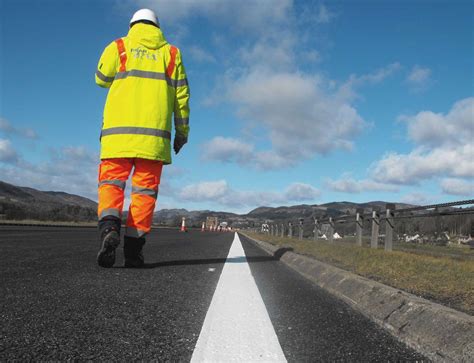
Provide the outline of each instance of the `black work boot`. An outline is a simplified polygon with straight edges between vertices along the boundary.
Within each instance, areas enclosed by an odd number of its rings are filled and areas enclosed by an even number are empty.
[[[142,251],[143,246],[145,243],[145,237],[136,238],[125,236],[124,239],[124,266],[128,268],[135,268],[144,266],[144,259]]]
[[[98,253],[97,257],[97,261],[98,265],[102,267],[109,268],[113,266],[115,262],[115,249],[119,246],[120,242],[120,219],[113,217],[99,221],[99,230],[101,242],[101,247]]]

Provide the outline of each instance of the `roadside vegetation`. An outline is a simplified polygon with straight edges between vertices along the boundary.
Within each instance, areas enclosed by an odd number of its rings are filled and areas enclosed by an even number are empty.
[[[461,244],[442,246],[431,244],[426,244],[403,242],[395,242],[393,246],[393,250],[408,252],[416,254],[427,255],[437,257],[450,257],[463,260],[472,259],[474,260],[474,249],[470,249],[469,245],[461,245]],[[340,244],[351,245],[349,244],[355,245],[357,239],[353,236],[347,236],[349,237],[344,237],[339,240],[335,240],[336,243]],[[364,235],[363,240],[364,246],[370,246],[370,237]],[[380,249],[384,249],[383,240],[379,240]]]
[[[386,252],[382,249],[371,249],[366,242],[362,248],[348,241],[335,240],[332,244],[324,240],[315,241],[306,239],[302,240],[276,237],[266,234],[244,232],[252,237],[279,246],[288,246],[293,248],[294,252],[309,256],[357,274],[403,290],[470,314],[474,316],[474,252],[466,248],[427,246],[420,248],[403,244],[399,246],[392,252]]]

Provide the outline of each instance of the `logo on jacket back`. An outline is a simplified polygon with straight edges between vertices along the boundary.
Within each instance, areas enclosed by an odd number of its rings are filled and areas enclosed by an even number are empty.
[[[132,47],[131,52],[134,58],[138,59],[142,59],[145,58],[153,61],[157,61],[158,58],[156,54],[150,52],[146,49],[141,47],[137,48],[133,48]]]

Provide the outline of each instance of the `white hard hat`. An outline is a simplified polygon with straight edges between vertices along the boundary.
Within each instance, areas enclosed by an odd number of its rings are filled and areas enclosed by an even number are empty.
[[[145,20],[150,21],[157,25],[159,27],[160,25],[158,20],[155,14],[152,10],[148,9],[141,9],[137,11],[136,11],[132,17],[130,21],[130,24],[141,20]]]

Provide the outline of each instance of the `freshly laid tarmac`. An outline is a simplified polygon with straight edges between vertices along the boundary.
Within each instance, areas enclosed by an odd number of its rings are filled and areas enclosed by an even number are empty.
[[[95,230],[89,228],[11,227],[1,226],[0,231],[1,274],[0,297],[0,360],[140,360],[202,361],[233,350],[236,362],[249,356],[249,350],[255,350],[254,360],[323,361],[403,361],[424,359],[421,355],[397,341],[386,332],[339,300],[314,285],[250,242],[243,236],[236,238],[234,233],[189,232],[181,233],[176,230],[162,229],[152,231],[144,250],[146,265],[143,269],[123,269],[122,249],[117,249],[116,267],[109,269],[98,268],[95,260],[99,245]],[[258,355],[258,347],[247,338],[259,333],[277,337],[266,348],[267,358]]]

